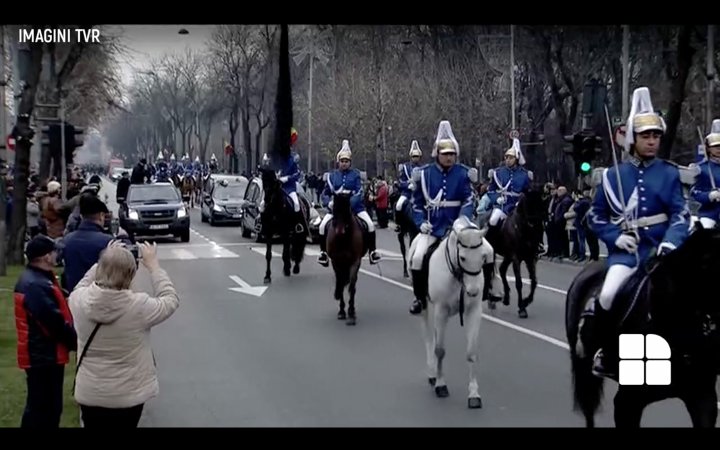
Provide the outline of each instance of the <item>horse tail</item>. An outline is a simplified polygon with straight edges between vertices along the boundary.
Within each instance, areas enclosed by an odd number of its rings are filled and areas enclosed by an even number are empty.
[[[569,287],[566,299],[566,330],[570,353],[572,374],[574,410],[582,412],[585,418],[587,427],[594,427],[594,417],[601,404],[604,392],[604,380],[592,374],[592,367],[595,348],[584,348],[582,354],[578,354],[578,336],[580,318],[590,294],[595,287],[603,280],[604,270],[598,270],[596,263],[585,267],[578,275]],[[583,338],[583,346],[588,345]],[[591,341],[589,345],[595,345]]]

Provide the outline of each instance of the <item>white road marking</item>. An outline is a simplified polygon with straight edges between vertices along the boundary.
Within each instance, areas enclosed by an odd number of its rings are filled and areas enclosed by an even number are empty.
[[[538,332],[531,330],[483,313],[483,318],[489,321],[497,324],[536,338],[561,348],[569,351],[569,345],[565,342]],[[377,274],[361,268],[360,272],[372,277],[385,281],[389,283],[407,290],[412,291],[412,287],[394,280],[386,278]]]
[[[194,254],[187,250],[182,248],[175,248],[170,251],[175,255],[176,259],[186,260],[193,259],[198,259]]]

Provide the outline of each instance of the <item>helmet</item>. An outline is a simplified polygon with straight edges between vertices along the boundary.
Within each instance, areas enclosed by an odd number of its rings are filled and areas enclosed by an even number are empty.
[[[630,113],[626,123],[627,128],[625,140],[625,149],[629,151],[631,145],[635,142],[634,133],[642,133],[646,131],[655,130],[663,133],[667,130],[664,120],[659,115],[655,113],[652,103],[648,87],[639,87],[633,93]]]
[[[459,156],[459,146],[452,131],[449,121],[444,120],[440,122],[434,147],[432,153],[432,157],[435,158],[439,155],[437,154],[453,153]]]
[[[518,164],[523,165],[525,164],[525,160],[521,150],[520,143],[519,139],[515,138],[513,140],[513,146],[507,150],[506,149],[505,156],[510,155],[516,158],[518,162]]]
[[[340,149],[338,153],[337,152],[336,161],[338,162],[342,159],[352,159],[352,153],[349,145],[349,141],[347,140],[343,140],[341,149]]]
[[[411,157],[418,156],[422,156],[422,152],[420,148],[419,147],[417,140],[413,140],[411,146],[411,150],[410,148],[409,154]]]
[[[712,124],[711,132],[706,138],[707,146],[710,147],[720,146],[720,119],[715,119]]]

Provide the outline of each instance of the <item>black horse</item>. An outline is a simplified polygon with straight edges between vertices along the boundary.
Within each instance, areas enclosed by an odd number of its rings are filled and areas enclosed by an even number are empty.
[[[528,318],[527,308],[533,301],[537,284],[536,267],[538,259],[537,250],[543,236],[543,220],[546,214],[541,191],[530,188],[521,194],[515,208],[499,227],[491,227],[486,237],[495,250],[495,255],[504,256],[499,269],[504,288],[503,304],[507,306],[510,302],[510,288],[506,275],[507,269],[512,263],[518,297],[518,314],[520,318]],[[524,261],[531,280],[530,293],[526,299],[522,297],[522,283],[521,265]],[[495,300],[487,296],[486,291],[483,296],[490,299],[489,304],[490,309],[495,309]],[[489,290],[489,283],[485,283],[485,291]]]
[[[587,307],[599,293],[607,269],[605,262],[595,262],[585,267],[576,277],[568,290],[565,315],[567,337],[570,349],[574,390],[574,408],[581,411],[588,427],[595,427],[594,416],[602,401],[603,379],[592,375],[593,359],[597,349],[611,341],[617,342],[620,334],[655,334],[666,340],[671,349],[671,384],[663,386],[620,385],[614,400],[614,419],[617,427],[640,427],[644,408],[651,403],[671,398],[679,398],[684,402],[694,427],[715,427],[717,415],[716,381],[720,359],[720,303],[712,293],[716,290],[715,278],[720,270],[720,231],[700,229],[693,232],[682,245],[668,255],[651,258],[633,274],[618,292],[609,315],[609,323],[615,325],[611,329],[593,330],[581,320]]]
[[[293,273],[298,274],[300,270],[300,263],[304,257],[308,228],[307,224],[309,215],[305,202],[300,201],[301,209],[305,223],[302,233],[298,233],[295,228],[296,224],[295,213],[288,197],[281,187],[281,183],[273,169],[261,166],[260,171],[264,194],[264,209],[260,216],[262,233],[266,240],[266,271],[264,282],[271,283],[271,266],[273,237],[279,236],[283,244],[283,250],[282,255],[284,276],[290,276],[291,260],[294,262]]]
[[[401,211],[395,211],[395,222],[397,226],[396,230],[403,260],[403,276],[408,279],[409,275],[407,269],[405,235],[409,238],[410,244],[419,233],[419,230],[413,219],[411,200],[407,199],[404,203]]]

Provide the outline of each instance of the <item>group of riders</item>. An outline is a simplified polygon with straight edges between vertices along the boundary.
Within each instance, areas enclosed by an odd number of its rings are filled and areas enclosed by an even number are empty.
[[[198,156],[192,163],[187,153],[182,157],[180,162],[177,162],[174,154],[171,154],[169,163],[165,161],[164,153],[160,151],[156,160],[153,174],[157,182],[168,182],[172,180],[181,180],[186,177],[206,177],[208,174],[217,173],[218,167],[218,163],[214,153],[211,157],[209,163],[202,163]]]
[[[608,249],[607,272],[600,292],[583,316],[583,322],[594,321],[593,329],[611,328],[608,312],[618,291],[633,273],[652,255],[661,257],[681,246],[691,231],[691,216],[678,165],[656,157],[667,125],[653,108],[649,90],[644,87],[634,90],[630,114],[626,122],[627,131],[624,144],[625,155],[624,160],[602,172],[602,182],[598,183],[588,218],[591,227],[605,243]],[[401,194],[396,206],[398,212],[403,211],[407,202],[411,203],[412,219],[420,233],[412,241],[408,255],[412,272],[414,299],[410,308],[411,314],[418,314],[426,307],[427,287],[427,257],[461,216],[473,221],[473,187],[469,167],[458,162],[460,148],[448,121],[442,121],[439,125],[431,156],[432,162],[421,165],[422,152],[416,140],[412,142],[409,154],[411,160],[399,166],[398,178]],[[488,193],[492,206],[488,226],[490,232],[499,228],[515,208],[521,195],[531,189],[532,173],[524,168],[525,160],[518,140],[514,138],[512,147],[505,151],[503,165],[492,172]],[[376,264],[380,259],[375,247],[375,228],[362,202],[362,184],[360,171],[352,167],[352,154],[349,143],[346,139],[335,157],[339,167],[329,174],[322,195],[323,205],[331,211],[333,194],[351,193],[353,212],[367,227],[370,264]],[[715,227],[720,211],[720,141],[720,120],[716,120],[705,142],[708,154],[692,184],[691,195],[701,206],[698,213],[700,223],[704,228]],[[299,176],[298,155],[294,151],[280,172],[284,187],[299,212],[294,180]],[[596,376],[616,378],[616,366],[601,348],[595,356],[593,371]],[[321,251],[317,261],[326,268],[329,262],[325,241],[320,239]],[[318,231],[324,236],[333,214],[326,214]]]

